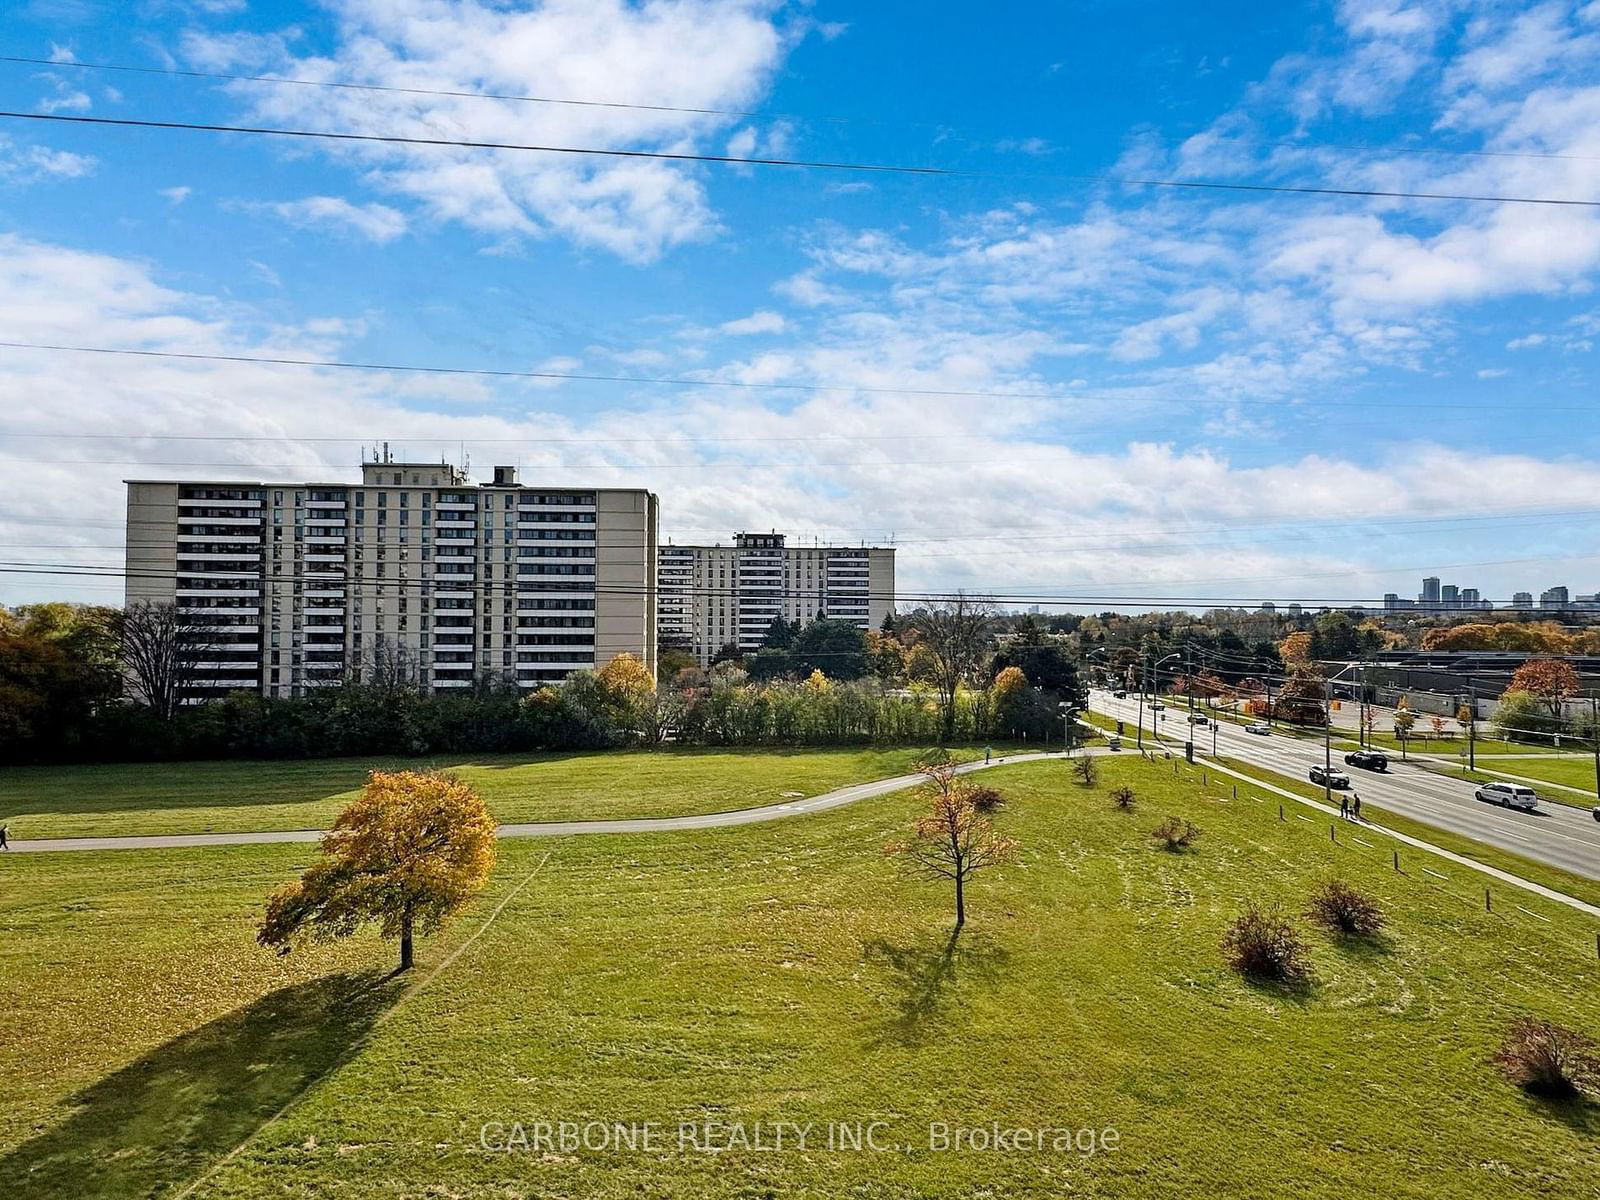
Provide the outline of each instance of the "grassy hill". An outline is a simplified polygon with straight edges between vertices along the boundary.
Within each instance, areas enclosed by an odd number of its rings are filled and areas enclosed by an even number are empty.
[[[1396,875],[1384,843],[1330,842],[1326,822],[1279,821],[1277,807],[1125,757],[1085,789],[1058,763],[998,768],[986,776],[1012,800],[997,820],[1023,846],[1020,862],[976,879],[966,932],[952,940],[947,890],[901,877],[880,853],[918,808],[910,793],[772,826],[679,835],[506,843],[491,889],[446,936],[423,945],[415,993],[380,977],[394,950],[367,939],[278,960],[250,944],[251,921],[267,888],[307,860],[307,847],[13,858],[0,864],[0,990],[15,1037],[1,1042],[0,1165],[12,1196],[153,1194],[189,1183],[243,1141],[193,1195],[713,1197],[1106,1196],[1591,1197],[1600,1171],[1600,1111],[1531,1101],[1500,1078],[1488,1061],[1508,1020],[1534,1012],[1600,1035],[1600,974],[1593,922],[1559,905],[1508,892],[1485,914],[1479,879],[1412,853]],[[483,1123],[704,1121],[874,1122],[893,1151],[487,1152],[478,1144]],[[1374,945],[1345,942],[1304,925],[1317,981],[1300,993],[1257,987],[1230,974],[1217,952],[1222,929],[1249,899],[1300,910],[1311,887],[1335,872],[1380,898],[1390,932]],[[928,1123],[1116,1129],[1119,1148],[1094,1154],[929,1150]],[[1147,832],[1170,811],[1204,828],[1196,850],[1182,856],[1155,849]],[[1125,782],[1141,796],[1134,813],[1115,810],[1107,791]],[[427,973],[462,945],[467,949],[435,978]]]
[[[854,748],[821,750],[690,750],[463,756],[421,759],[393,758],[131,764],[0,769],[0,821],[8,821],[13,838],[324,829],[357,792],[370,769],[449,769],[479,789],[500,821],[537,821],[685,815],[780,802],[785,795],[810,796],[852,783],[904,773],[924,751],[916,748]],[[982,752],[956,751],[959,758]]]

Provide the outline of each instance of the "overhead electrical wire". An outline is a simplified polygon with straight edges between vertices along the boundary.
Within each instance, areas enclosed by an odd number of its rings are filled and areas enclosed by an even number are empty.
[[[609,109],[731,117],[762,120],[813,121],[840,123],[900,124],[909,127],[949,128],[949,123],[888,121],[872,117],[701,107],[505,93],[468,89],[430,88],[204,70],[117,63],[70,61],[0,54],[0,62],[60,69],[130,73],[234,83],[242,82],[351,91]],[[1595,161],[1598,156],[1574,155],[1546,152],[1336,143],[1310,144],[1267,140],[1265,144],[1280,148],[1308,150],[1329,149],[1371,153],[1421,154],[1473,157]],[[1232,143],[1248,142],[1253,139],[1212,135],[1214,140]]]
[[[591,373],[396,364],[186,351],[165,351],[120,347],[0,340],[0,349],[55,352],[171,360],[498,378],[789,391],[812,393],[851,392],[872,395],[898,395],[980,399],[1091,400],[1102,398],[1093,393],[1062,391],[1017,391],[895,387],[841,383],[758,382],[742,380],[611,375]],[[1387,411],[1447,410],[1456,414],[1480,407],[1457,401],[1432,404],[1396,404],[1385,401],[1321,402],[1314,406],[1288,406],[1295,412],[1352,408],[1378,408]],[[1222,406],[1245,405],[1285,408],[1283,400],[1232,398],[1217,403]],[[1180,404],[1192,409],[1193,398],[1139,396],[1127,400],[1132,403]],[[1593,412],[1592,407],[1540,405],[1540,412]],[[1481,407],[1497,409],[1505,407],[1497,404]],[[443,440],[458,444],[461,438]],[[334,440],[356,442],[355,438]]]
[[[481,140],[286,128],[0,110],[0,119],[45,122],[94,127],[237,134],[347,143],[486,150],[679,162],[805,169],[858,173],[965,178],[1003,178],[1254,194],[1290,194],[1337,197],[1534,205],[1600,208],[1600,199],[1411,191],[1342,187],[1253,183],[1073,173],[1007,175],[991,172],[896,164],[711,154],[692,152],[500,142]]]
[[[849,597],[927,603],[952,602],[962,597],[970,602],[1046,603],[1077,606],[1121,602],[1133,607],[1257,607],[1266,602],[1338,609],[1381,607],[1381,602],[1343,598],[1309,597],[1158,595],[1008,591],[958,589],[937,591],[851,591]],[[102,564],[0,559],[0,573],[79,577],[138,578],[167,580],[236,574],[255,582],[310,581],[305,570],[275,575],[252,572],[153,570],[130,571]],[[614,595],[661,596],[661,586],[629,585],[562,586],[563,577],[577,582],[591,577],[529,576],[501,580],[475,578],[463,580],[469,587],[512,595],[535,596],[541,591],[579,591]],[[448,589],[450,580],[432,576],[409,580],[346,576],[342,584],[335,580],[316,580],[349,588]],[[731,597],[749,594],[733,585],[715,587],[695,584],[671,589],[675,596]],[[762,590],[762,595],[781,598],[814,597],[826,587],[783,588]],[[1526,612],[1506,606],[1478,612]],[[409,565],[421,566],[421,558],[407,561]],[[1161,583],[1205,581],[1165,581]]]

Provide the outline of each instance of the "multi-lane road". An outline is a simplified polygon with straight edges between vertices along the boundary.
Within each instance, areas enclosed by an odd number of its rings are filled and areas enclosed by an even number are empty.
[[[1505,809],[1475,800],[1473,783],[1446,778],[1409,764],[1392,761],[1389,773],[1381,774],[1344,766],[1342,750],[1334,749],[1334,766],[1348,773],[1365,803],[1591,878],[1600,879],[1600,826],[1589,810],[1546,799],[1535,814]],[[1308,769],[1323,762],[1323,743],[1276,733],[1265,736],[1246,733],[1243,728],[1224,721],[1215,732],[1219,755],[1308,782]],[[1159,737],[1166,747],[1179,754],[1190,733],[1187,707],[1179,700],[1154,715],[1147,703],[1143,716],[1148,746],[1153,715]],[[1090,702],[1093,710],[1126,722],[1126,744],[1132,745],[1140,706],[1135,695],[1119,701],[1108,692],[1094,691]],[[1214,742],[1211,728],[1193,729],[1196,758],[1209,756]]]

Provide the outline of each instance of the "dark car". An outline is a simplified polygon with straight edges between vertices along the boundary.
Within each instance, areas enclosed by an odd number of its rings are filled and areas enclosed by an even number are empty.
[[[1349,788],[1351,784],[1350,778],[1342,772],[1335,769],[1326,769],[1320,766],[1315,766],[1310,769],[1309,776],[1310,781],[1315,784],[1324,784],[1331,789],[1340,790]]]
[[[1384,772],[1388,770],[1389,761],[1386,755],[1381,752],[1369,750],[1358,750],[1344,755],[1344,762],[1352,766],[1377,772]]]

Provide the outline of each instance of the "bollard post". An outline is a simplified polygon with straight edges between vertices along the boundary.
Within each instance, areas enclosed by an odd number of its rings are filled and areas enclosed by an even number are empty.
[[[1484,891],[1485,907],[1485,912],[1492,912],[1492,906],[1490,890],[1487,886]]]
[[[1393,864],[1395,872],[1400,872],[1400,860],[1398,850],[1393,851]]]
[[[1285,819],[1284,809],[1282,804],[1280,801],[1279,808],[1279,816],[1280,822],[1284,821]]]
[[[1232,786],[1232,798],[1237,800],[1238,796],[1237,786],[1236,784]]]
[[[1336,827],[1330,824],[1330,842],[1337,843],[1336,832]]]

